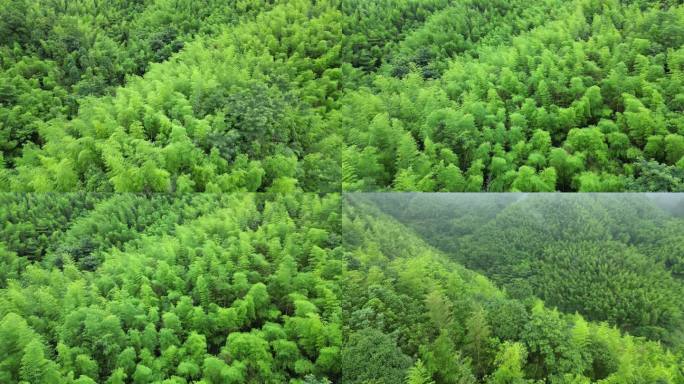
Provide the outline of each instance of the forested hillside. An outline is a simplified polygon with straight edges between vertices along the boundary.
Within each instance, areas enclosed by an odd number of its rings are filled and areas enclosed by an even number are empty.
[[[520,15],[524,25],[543,19],[536,29],[520,33],[506,44],[485,44],[502,40],[485,34],[483,43],[455,48],[462,31],[450,36],[452,18],[436,14],[416,36],[407,37],[400,52],[409,52],[414,71],[406,71],[400,55],[387,72],[374,77],[374,87],[349,93],[342,111],[347,146],[343,156],[345,190],[452,191],[564,191],[681,190],[684,161],[683,79],[684,9],[678,2],[576,1],[570,2],[520,3],[524,9],[561,9],[562,19],[527,13]]]
[[[683,383],[681,358],[654,342],[626,334],[605,323],[595,323],[545,306],[540,300],[513,300],[483,276],[466,269],[428,245],[400,223],[382,213],[362,197],[349,196],[342,204],[339,195],[291,194],[196,194],[188,195],[78,194],[3,194],[0,199],[0,381],[4,383],[179,383],[395,384],[456,383]]]
[[[625,194],[496,194],[492,195],[372,194],[371,198],[382,208],[419,233],[431,244],[447,253],[452,259],[484,274],[514,297],[523,299],[535,296],[567,313],[579,312],[589,320],[606,321],[634,335],[647,337],[679,350],[684,349],[684,304],[681,299],[684,292],[684,236],[684,218],[681,214],[684,203],[684,196]],[[679,212],[676,216],[668,211]]]
[[[683,78],[684,6],[677,1],[542,0],[533,4],[520,0],[328,0],[192,1],[188,0],[100,1],[17,0],[0,3],[0,141],[2,151],[1,188],[13,191],[167,192],[302,191],[327,192],[343,190],[480,191],[554,191],[681,190],[684,186]]]
[[[169,196],[62,194],[2,195],[0,242],[0,383],[137,383],[327,383],[340,377],[339,357],[343,343],[339,280],[346,269],[341,250],[339,196],[304,195],[276,197],[249,194],[227,196],[207,194],[176,198]]]
[[[41,0],[0,0],[0,384],[684,384],[684,197],[649,194],[484,194],[479,192],[684,191],[684,2],[677,0]],[[477,192],[445,195],[415,192]]]
[[[43,144],[45,137],[40,136],[40,125],[54,118],[72,118],[77,113],[79,105],[86,96],[99,96],[114,92],[114,87],[124,84],[126,76],[143,75],[151,64],[163,61],[179,50],[197,34],[214,34],[223,27],[251,18],[257,13],[270,7],[267,2],[232,2],[228,5],[220,1],[186,2],[174,1],[127,1],[73,0],[67,1],[39,0],[13,0],[0,4],[0,110],[2,151],[7,165],[12,166],[26,144]]]
[[[346,253],[350,255],[349,270],[344,282],[343,323],[346,337],[342,357],[342,383],[497,383],[678,383],[684,381],[683,356],[675,357],[658,343],[624,334],[605,322],[595,323],[578,314],[551,309],[558,304],[545,306],[539,299],[513,300],[486,278],[463,267],[428,245],[400,223],[379,212],[373,201],[381,199],[388,194],[379,194],[370,199],[364,194],[345,195],[345,214],[342,221]],[[397,206],[398,198],[389,205]]]

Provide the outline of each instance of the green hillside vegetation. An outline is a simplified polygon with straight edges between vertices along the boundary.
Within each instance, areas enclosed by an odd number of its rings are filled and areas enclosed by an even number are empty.
[[[347,195],[343,223],[346,251],[352,256],[343,292],[348,292],[343,307],[346,346],[342,353],[342,383],[398,383],[405,374],[407,383],[647,383],[683,381],[682,360],[663,350],[659,343],[624,334],[605,322],[589,322],[582,315],[551,309],[538,300],[514,300],[504,293],[485,277],[466,269],[430,246],[400,223],[379,212],[365,195]]]
[[[485,33],[481,44],[458,46],[458,38],[449,35],[454,18],[445,13],[433,16],[423,29],[406,38],[388,72],[376,75],[373,87],[349,93],[341,113],[347,146],[343,154],[344,190],[451,191],[568,191],[683,190],[684,146],[682,47],[684,40],[684,7],[660,2],[638,4],[616,1],[575,1],[562,5],[547,1],[532,7],[544,15],[546,6],[562,10],[559,21],[530,12],[520,14],[521,25],[534,25],[535,20],[546,19],[530,32],[522,32],[509,43],[502,45],[496,28],[493,37]],[[406,71],[404,61],[417,70]],[[456,37],[468,36],[456,31]]]
[[[44,143],[46,138],[39,133],[42,125],[54,118],[74,118],[79,106],[87,96],[99,96],[112,93],[116,87],[124,84],[127,76],[143,75],[153,63],[164,61],[179,50],[197,34],[215,34],[222,26],[253,18],[256,13],[271,7],[266,1],[234,2],[227,6],[223,1],[206,0],[201,2],[181,1],[125,1],[75,0],[65,1],[43,0],[14,0],[0,4],[0,126],[1,150],[7,165],[14,165],[25,145]]]
[[[662,344],[624,333],[607,323],[598,323],[545,306],[541,301],[512,299],[483,276],[468,270],[424,242],[410,230],[360,197],[320,196],[313,194],[192,194],[188,196],[80,193],[76,194],[5,194],[1,196],[0,265],[0,377],[1,383],[179,383],[290,383],[294,384],[359,383],[389,384],[400,383],[683,383],[681,359]]]
[[[41,148],[26,145],[10,177],[11,189],[43,192],[83,190],[106,192],[127,192],[134,191],[165,192],[257,190],[266,186],[275,191],[291,191],[300,177],[311,184],[311,190],[328,191],[339,167],[332,149],[339,145],[339,139],[322,133],[317,111],[338,88],[337,81],[342,75],[341,69],[333,70],[338,59],[341,34],[339,12],[326,5],[313,6],[304,0],[282,4],[232,28],[221,28],[217,37],[201,38],[187,44],[181,53],[160,65],[151,67],[143,78],[133,77],[110,97],[84,99],[74,119],[57,118],[40,125],[39,134],[46,140]],[[323,158],[318,149],[328,154]]]
[[[251,194],[224,196],[207,194],[176,198],[167,196],[59,194],[31,195],[3,195],[0,259],[0,383],[90,383],[328,383],[340,376],[339,358],[342,345],[340,290],[337,280],[346,268],[340,257],[339,196],[302,195],[277,198]]]
[[[423,191],[542,191],[681,190],[684,186],[683,80],[684,6],[676,1],[543,0],[532,5],[521,0],[405,0],[243,1],[191,0],[99,1],[17,0],[0,4],[0,184],[4,190],[27,192],[74,191],[107,192],[159,192],[308,191],[312,192],[396,190]]]
[[[682,196],[660,196],[651,198],[634,194],[567,194],[462,196],[450,194],[444,196],[395,194],[387,195],[369,195],[384,209],[463,265],[484,274],[514,297],[523,299],[535,296],[567,313],[579,312],[589,320],[606,321],[631,334],[657,340],[677,350],[684,348],[684,307],[681,298],[684,293],[684,282],[682,273],[684,217],[671,215],[657,204],[658,199],[672,199],[684,208]]]
[[[340,190],[340,150],[343,140],[322,121],[348,84],[355,85],[365,73],[354,52],[366,51],[378,57],[403,31],[445,5],[446,1],[424,2],[395,1],[368,6],[364,1],[328,1],[236,2],[228,8],[222,2],[158,1],[136,4],[123,2],[105,11],[99,2],[53,9],[55,19],[95,19],[83,29],[99,37],[97,20],[105,20],[117,25],[105,28],[115,36],[110,49],[124,52],[119,56],[100,52],[99,46],[92,46],[93,55],[107,56],[107,64],[119,72],[103,74],[103,83],[126,86],[96,91],[59,77],[71,68],[39,49],[21,50],[15,47],[26,39],[42,40],[29,34],[29,17],[17,17],[5,28],[19,33],[5,43],[21,60],[40,61],[44,72],[28,71],[22,63],[7,62],[8,76],[22,84],[8,88],[8,99],[0,104],[8,110],[2,130],[8,138],[4,155],[3,188],[20,191],[173,192],[291,191],[299,189],[321,192]],[[388,4],[396,8],[393,18],[371,23],[384,38],[367,40],[366,12],[379,15]],[[2,7],[2,14],[18,15],[32,6],[20,2]],[[134,14],[134,6],[145,9],[135,20],[116,19],[109,13]],[[137,41],[158,33],[160,41]],[[63,99],[74,100],[78,103],[68,110]],[[83,82],[90,81],[80,72],[73,75]],[[80,55],[69,48],[62,54]],[[158,65],[148,65],[155,61],[167,61]],[[36,97],[48,98],[37,104]],[[97,98],[80,96],[104,94]],[[49,90],[36,89],[48,84]]]

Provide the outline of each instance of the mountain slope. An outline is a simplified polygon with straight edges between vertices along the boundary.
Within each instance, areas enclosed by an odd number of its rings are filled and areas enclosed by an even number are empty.
[[[425,243],[408,229],[388,216],[379,212],[363,194],[347,194],[343,224],[346,250],[352,261],[345,288],[344,312],[347,349],[364,345],[354,336],[358,334],[382,341],[378,347],[369,348],[362,357],[346,358],[342,349],[343,383],[360,383],[365,378],[390,383],[397,376],[397,367],[408,367],[402,355],[417,359],[412,372],[421,371],[438,383],[486,382],[491,383],[530,382],[535,379],[553,383],[580,383],[592,381],[601,383],[682,382],[681,361],[655,343],[624,334],[604,323],[589,323],[579,315],[569,315],[547,308],[539,301],[526,303],[509,298],[486,278],[464,268]],[[390,361],[375,367],[373,357],[377,352],[394,358]],[[350,371],[344,369],[354,363]]]
[[[465,265],[484,274],[517,298],[536,296],[569,313],[577,311],[592,320],[609,322],[633,334],[664,341],[671,347],[681,348],[684,325],[680,297],[684,289],[681,278],[681,233],[684,223],[679,217],[673,217],[647,197],[635,194],[549,194],[464,196],[457,194],[438,196],[418,194],[385,198],[381,195],[368,195],[382,208],[419,233],[431,244]],[[667,195],[652,198],[667,200]]]

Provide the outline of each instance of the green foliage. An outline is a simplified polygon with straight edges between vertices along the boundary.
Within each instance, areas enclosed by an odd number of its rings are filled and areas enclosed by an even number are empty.
[[[247,194],[230,195],[146,196],[131,194],[50,194],[42,195],[6,194],[1,197],[8,224],[21,224],[21,232],[8,225],[0,233],[3,251],[11,255],[2,262],[11,262],[13,256],[26,260],[23,268],[10,271],[0,288],[0,382],[60,383],[95,382],[126,382],[139,383],[203,381],[209,383],[275,383],[302,380],[311,375],[336,380],[341,375],[338,363],[342,344],[339,293],[334,284],[335,275],[324,272],[336,262],[332,255],[338,254],[339,196],[295,195],[278,196]],[[35,233],[37,227],[47,238],[39,241],[41,257],[15,239]],[[285,285],[276,271],[295,270]],[[83,248],[80,238],[90,240]],[[340,274],[345,267],[337,261]]]
[[[121,22],[138,26],[141,30],[120,31],[126,53],[144,57],[121,57],[124,74],[117,74],[113,85],[123,84],[124,75],[145,75],[141,78],[128,76],[124,87],[98,98],[78,98],[78,111],[40,110],[42,104],[60,104],[49,101],[39,104],[33,101],[27,103],[33,110],[12,109],[12,113],[25,115],[25,121],[9,116],[5,119],[18,126],[4,129],[11,152],[5,154],[16,184],[8,189],[32,191],[70,191],[77,190],[126,192],[251,191],[272,189],[276,192],[288,192],[295,186],[295,178],[305,180],[304,186],[321,191],[338,190],[335,147],[328,144],[333,137],[320,126],[321,115],[339,90],[335,83],[344,71],[338,60],[341,23],[339,11],[328,4],[314,5],[304,1],[270,6],[267,2],[239,2],[226,8],[217,0],[199,8],[194,2],[156,2],[138,13],[125,9],[117,11],[139,17]],[[268,170],[268,163],[292,158],[296,167],[288,176]],[[65,105],[73,92],[82,92],[83,87],[70,81],[63,85]],[[147,69],[149,62],[165,60],[180,47],[185,47],[175,58]],[[46,46],[59,51],[72,49],[51,41]],[[83,25],[87,31],[97,37],[97,28]],[[288,35],[274,44],[273,36]],[[198,31],[207,35],[192,40]],[[160,20],[174,27],[158,26]],[[315,166],[312,161],[328,158]],[[205,18],[213,24],[203,25]],[[151,39],[149,45],[140,39]],[[286,30],[293,22],[295,29]]]
[[[36,1],[18,0],[0,7],[0,138],[2,190],[29,192],[258,192],[417,191],[566,191],[681,190],[684,149],[681,41],[682,5],[651,1],[629,2],[611,1],[600,7],[587,0],[502,1],[386,0],[372,2],[355,0],[235,1],[227,5],[220,0],[190,1]],[[286,162],[286,172],[273,164]]]
[[[677,27],[662,33],[652,27],[658,21],[682,24],[682,5],[662,6],[660,2],[645,2],[638,7],[631,2],[612,1],[597,7],[591,1],[556,2],[461,1],[435,13],[398,45],[397,53],[388,60],[387,70],[376,73],[371,86],[350,93],[343,99],[342,114],[332,114],[334,124],[343,127],[347,145],[356,149],[348,160],[349,172],[359,174],[361,164],[354,157],[370,148],[386,161],[381,162],[384,174],[342,186],[351,191],[394,189],[398,191],[681,191],[682,78]],[[411,159],[421,159],[421,166],[407,170],[405,138],[408,133],[415,140],[417,152],[411,152]],[[393,123],[383,132],[373,132],[371,122],[381,115]],[[464,188],[458,172],[472,174]],[[448,160],[439,155],[451,150],[457,157]],[[347,113],[355,116],[355,122],[345,119]]]
[[[505,342],[501,347],[497,354],[495,363],[498,367],[488,379],[487,384],[522,384],[528,382],[524,377],[523,367],[527,357],[527,353],[524,345],[518,342]]]
[[[678,298],[684,291],[680,271],[681,236],[675,234],[682,229],[682,220],[666,213],[675,208],[664,205],[669,198],[656,195],[651,198],[631,194],[601,195],[549,195],[543,194],[527,197],[521,195],[460,198],[452,195],[439,199],[424,195],[410,200],[398,196],[393,199],[374,198],[378,205],[424,236],[428,242],[450,254],[467,267],[482,272],[517,298],[524,299],[535,296],[567,313],[580,313],[589,320],[606,321],[633,335],[661,341],[674,348],[680,348],[683,342],[684,308]],[[519,308],[497,304],[484,309],[493,334],[500,336],[517,336],[520,332],[520,326],[496,317],[520,314]]]
[[[427,240],[448,239],[458,251],[449,253],[490,276],[510,293],[499,290],[492,281],[450,260],[389,216],[385,216],[363,196],[347,195],[343,210],[339,195],[289,194],[190,194],[185,196],[121,194],[3,194],[7,224],[0,232],[3,272],[0,293],[0,378],[3,382],[130,383],[283,383],[529,383],[540,380],[624,382],[629,377],[675,384],[681,382],[681,303],[676,299],[681,288],[681,217],[670,216],[634,197],[606,199],[601,205],[595,197],[524,198],[506,193],[493,205],[470,198],[455,202],[450,195],[431,195],[431,204],[418,194],[378,197],[381,206],[414,218]],[[37,233],[45,235],[29,248],[20,240]],[[533,294],[561,310],[547,309]],[[435,223],[428,213],[442,220],[434,234]]]
[[[64,2],[45,0],[35,1],[17,0],[0,7],[0,63],[0,78],[3,85],[0,100],[1,129],[3,140],[2,153],[12,162],[21,155],[23,147],[33,143],[41,145],[46,138],[39,132],[43,124],[51,119],[75,116],[81,101],[88,96],[101,96],[111,93],[115,87],[125,84],[127,76],[142,75],[155,63],[166,60],[199,34],[217,34],[222,27],[253,18],[258,12],[271,8],[270,2],[258,1],[250,5],[240,2],[227,6],[219,1],[206,1],[200,6],[192,2],[149,1],[135,2],[124,1],[106,2],[79,0]]]
[[[201,0],[13,0],[0,3],[0,190],[13,192],[0,195],[0,383],[289,383],[293,384],[356,383],[681,383],[684,336],[682,223],[675,205],[671,217],[639,199],[608,202],[501,197],[493,206],[473,199],[458,203],[437,195],[426,207],[391,197],[377,205],[411,224],[403,226],[360,197],[349,196],[342,212],[339,191],[467,192],[684,191],[684,6],[681,1],[509,0]]]
[[[385,334],[375,329],[369,328],[350,334],[342,352],[341,368],[343,373],[342,383],[364,383],[371,382],[381,384],[397,383],[402,382],[410,365],[410,358],[402,353],[391,336]]]
[[[348,194],[343,225],[346,248],[357,269],[348,271],[343,307],[350,338],[368,324],[392,330],[399,348],[416,359],[403,382],[430,383],[497,383],[518,384],[543,382],[564,383],[681,382],[681,324],[660,323],[668,329],[659,335],[644,335],[650,338],[667,340],[668,346],[631,335],[634,319],[616,321],[625,332],[604,322],[593,323],[573,311],[584,311],[584,307],[567,308],[569,313],[547,308],[535,297],[512,298],[480,275],[457,264],[446,255],[454,255],[473,267],[476,260],[465,257],[476,248],[467,242],[480,243],[484,231],[492,231],[490,221],[517,218],[517,223],[507,222],[510,235],[498,227],[496,234],[507,247],[497,250],[498,258],[510,253],[517,256],[532,252],[534,244],[554,244],[557,237],[599,237],[613,234],[617,237],[633,239],[637,248],[650,244],[659,232],[648,229],[647,218],[666,218],[641,198],[576,198],[575,210],[583,206],[593,214],[581,220],[571,216],[570,198],[528,197],[507,194],[491,197],[409,194]],[[636,265],[642,271],[638,277],[608,266],[611,276],[592,277],[581,260],[571,260],[555,269],[552,262],[547,267],[559,274],[578,274],[572,279],[561,276],[545,280],[538,289],[563,290],[565,295],[548,300],[559,307],[572,302],[578,293],[587,293],[585,305],[590,309],[594,299],[600,297],[605,306],[603,316],[616,313],[640,312],[646,317],[666,309],[675,310],[678,286],[665,275],[649,275],[657,266]],[[525,266],[530,260],[520,259],[508,268],[511,274],[517,267],[526,279],[504,280],[498,273],[507,272],[506,266],[490,257],[476,265],[517,295],[526,291],[519,285],[538,278],[532,271],[543,268],[543,264],[530,269]],[[443,254],[428,245],[411,230],[416,230],[433,244],[440,246],[436,239],[458,238],[455,246],[468,249]],[[602,269],[601,257],[613,257],[612,248],[604,248],[605,256],[587,257]],[[651,281],[645,291],[629,285],[640,278]],[[558,241],[560,248],[584,247],[580,241],[574,244]],[[618,253],[613,256],[629,265],[632,261],[629,255]],[[607,223],[611,213],[613,222],[602,232],[594,225]],[[410,229],[378,209],[390,212],[409,225]],[[518,253],[520,244],[531,243],[526,253]],[[439,229],[445,228],[450,237],[439,237]],[[543,241],[534,242],[530,235],[534,232]],[[609,287],[598,287],[591,284],[616,284]],[[649,289],[661,291],[649,298]],[[635,296],[648,297],[643,303]],[[667,288],[660,280],[669,280]],[[521,233],[532,228],[528,236]],[[488,237],[484,245],[494,242]],[[495,270],[485,269],[491,263]]]
[[[432,380],[431,376],[420,359],[418,359],[413,366],[408,371],[405,383],[408,384],[432,384],[436,383]]]

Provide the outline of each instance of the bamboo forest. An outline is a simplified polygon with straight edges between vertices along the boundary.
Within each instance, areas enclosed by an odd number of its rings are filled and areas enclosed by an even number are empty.
[[[0,383],[148,383],[437,384],[489,384],[684,383],[684,273],[684,196],[650,198],[643,195],[471,194],[190,194],[186,196],[94,193],[26,194],[1,194],[0,274]]]
[[[684,384],[684,0],[0,0],[0,384]]]
[[[228,192],[451,191],[684,191],[684,5],[678,0],[423,0],[5,0],[0,5],[0,189],[18,192]]]

